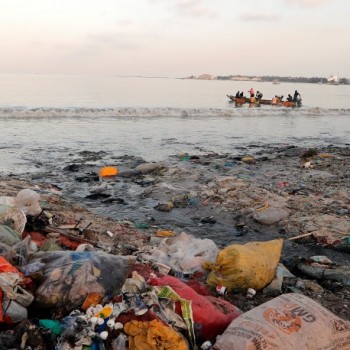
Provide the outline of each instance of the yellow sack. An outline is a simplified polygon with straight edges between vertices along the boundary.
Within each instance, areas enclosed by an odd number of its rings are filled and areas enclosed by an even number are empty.
[[[270,283],[273,278],[280,259],[283,242],[283,239],[264,242],[251,242],[244,245],[233,244],[220,251],[217,257],[214,265],[206,267],[212,270],[207,279],[207,282],[212,285],[224,285],[228,290],[239,289],[245,289],[252,288],[258,290],[263,288]]]
[[[124,329],[125,333],[129,335],[129,349],[132,350],[188,350],[188,346],[186,341],[181,334],[170,327],[157,320],[153,320],[149,322],[145,322],[133,320],[125,324]]]

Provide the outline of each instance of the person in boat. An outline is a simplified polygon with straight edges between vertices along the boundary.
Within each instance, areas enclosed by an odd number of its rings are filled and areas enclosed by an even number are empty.
[[[289,94],[288,93],[287,101],[292,102],[293,102],[293,97]]]
[[[237,98],[241,97],[240,96],[240,91],[237,91],[236,95],[234,96]]]
[[[259,91],[257,91],[256,95],[256,99],[259,100],[261,100],[263,96],[263,94]]]
[[[296,89],[293,97],[293,101],[296,102],[300,102],[301,100],[301,96],[300,94]]]
[[[248,91],[249,93],[251,98],[253,98],[255,94],[254,89],[252,88]]]
[[[276,105],[278,101],[278,98],[276,94],[272,99],[271,102],[272,105]]]
[[[244,96],[244,95],[243,91],[242,91],[239,96],[241,98],[245,97]]]

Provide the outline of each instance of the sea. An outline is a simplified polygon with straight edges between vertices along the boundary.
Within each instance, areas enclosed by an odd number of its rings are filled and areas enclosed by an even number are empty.
[[[56,164],[58,169],[81,151],[95,152],[104,151],[117,157],[124,155],[140,157],[147,161],[160,161],[177,154],[224,153],[237,154],[252,146],[256,150],[271,146],[296,145],[302,147],[314,147],[330,145],[350,146],[350,86],[300,83],[285,83],[275,84],[268,82],[184,79],[179,78],[63,75],[32,74],[0,74],[0,175],[29,173],[37,170],[38,166],[45,167],[45,163]],[[302,96],[302,106],[297,108],[264,105],[251,107],[247,105],[237,106],[229,101],[228,95],[242,90],[247,97],[249,88],[261,91],[265,100],[277,95],[293,95],[296,89]]]

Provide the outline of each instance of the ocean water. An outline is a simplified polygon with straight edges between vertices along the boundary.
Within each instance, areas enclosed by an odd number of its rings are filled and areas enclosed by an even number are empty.
[[[296,84],[282,83],[277,85],[259,82],[211,81],[165,78],[98,76],[70,76],[31,74],[24,75],[2,74],[0,78],[0,174],[19,173],[35,171],[38,165],[45,166],[46,162],[60,164],[81,151],[105,151],[116,156],[127,155],[139,156],[148,161],[162,160],[172,155],[187,152],[192,154],[210,152],[238,154],[243,148],[254,145],[255,149],[273,145],[296,145],[304,147],[314,147],[331,144],[341,146],[350,145],[350,86],[337,86],[313,84]],[[247,104],[239,108],[228,101],[227,94],[235,94],[237,90],[247,92],[251,87],[262,92],[265,98],[292,93],[297,89],[302,96],[303,104],[300,108],[265,106],[249,108]]]

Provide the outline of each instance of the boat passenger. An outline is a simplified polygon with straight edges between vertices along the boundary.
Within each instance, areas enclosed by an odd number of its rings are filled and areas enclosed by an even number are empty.
[[[293,97],[293,101],[296,102],[300,102],[301,100],[301,96],[300,94],[296,89]]]
[[[276,94],[272,99],[271,102],[272,105],[276,105],[278,101],[278,98]]]
[[[263,94],[259,91],[257,91],[256,95],[256,99],[261,100],[263,96]]]
[[[244,96],[244,95],[243,91],[242,91],[239,96],[239,97],[243,98]]]
[[[255,93],[253,88],[252,88],[248,91],[250,95],[250,97],[254,97]]]
[[[240,91],[237,91],[236,95],[234,96],[237,98],[241,97],[240,96]]]
[[[250,103],[255,103],[256,102],[256,98],[254,96],[254,95],[250,97]]]
[[[287,101],[292,102],[293,102],[293,97],[289,94],[288,93]]]

